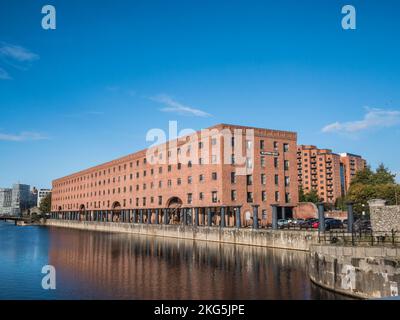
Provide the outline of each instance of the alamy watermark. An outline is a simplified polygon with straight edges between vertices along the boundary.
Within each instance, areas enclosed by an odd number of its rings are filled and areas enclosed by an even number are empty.
[[[41,273],[46,275],[42,278],[41,286],[42,285],[43,290],[55,290],[56,288],[56,270],[54,266],[50,265],[46,265],[42,267]]]
[[[254,165],[254,129],[248,128],[220,128],[218,127],[196,131],[192,129],[184,129],[178,132],[177,121],[169,121],[168,135],[164,130],[157,128],[152,129],[147,132],[146,141],[154,143],[146,150],[146,160],[152,165],[190,165],[217,165],[222,164],[235,165],[236,175],[247,175],[252,173]]]

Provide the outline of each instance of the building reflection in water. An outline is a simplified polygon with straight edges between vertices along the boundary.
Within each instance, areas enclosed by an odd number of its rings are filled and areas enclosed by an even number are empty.
[[[327,299],[344,298],[311,285],[307,275],[307,254],[302,252],[196,241],[190,241],[167,238],[146,237],[126,234],[113,234],[57,228],[49,228],[49,263],[55,266],[57,271],[57,290],[59,298],[74,299],[244,299]]]

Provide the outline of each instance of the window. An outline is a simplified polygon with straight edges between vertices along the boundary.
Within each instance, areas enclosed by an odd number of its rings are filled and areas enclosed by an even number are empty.
[[[237,194],[236,190],[231,190],[231,201],[236,201],[237,199]]]
[[[188,167],[191,168],[192,166],[192,162],[190,161],[188,161]]]
[[[204,174],[200,174],[199,177],[199,181],[202,182],[204,181]]]
[[[246,167],[249,169],[251,169],[253,166],[252,158],[246,158]]]
[[[291,198],[290,193],[285,193],[285,201],[286,203],[290,203],[291,202]]]
[[[264,140],[260,140],[260,149],[263,150],[264,150],[265,146],[265,141]]]
[[[266,166],[266,161],[265,156],[261,156],[260,161],[261,167],[265,168]]]
[[[187,203],[190,204],[192,203],[192,193],[188,193],[187,196]]]
[[[285,177],[285,185],[287,188],[290,184],[290,177],[286,176]]]
[[[261,183],[262,185],[266,185],[266,175],[265,174],[261,174]]]
[[[280,198],[280,196],[279,191],[276,191],[275,194],[275,201],[278,202]]]
[[[161,173],[162,175],[162,167],[159,167],[159,171],[158,169],[160,175]]]
[[[278,168],[279,160],[276,156],[274,159],[274,168],[278,169],[276,168]]]
[[[177,165],[177,169],[180,170],[181,168],[181,163],[178,163]]]
[[[265,210],[262,210],[262,218],[263,220],[267,220],[267,210],[263,209]]]
[[[169,179],[167,183],[168,187],[171,187],[172,185],[172,181],[170,180]]]
[[[279,185],[279,175],[276,174],[274,177],[276,187],[277,186]]]
[[[201,192],[199,194],[199,200],[203,200],[204,198],[204,194],[205,193]]]
[[[276,141],[274,141],[273,146],[274,146],[274,150],[277,151],[278,147],[278,142]]]
[[[203,148],[203,142],[199,142],[198,146],[200,150],[201,149]]]
[[[162,196],[158,196],[158,205],[162,205]]]
[[[217,174],[218,173],[214,172],[212,174],[212,180],[217,180]]]
[[[248,203],[252,203],[253,201],[253,193],[251,192],[247,192],[247,201]]]
[[[142,201],[143,206],[146,206],[146,197],[144,197],[143,196]]]
[[[246,149],[249,150],[252,148],[252,141],[250,140],[246,140]]]
[[[267,200],[267,196],[266,191],[262,191],[261,194],[262,201],[265,202]]]
[[[289,160],[285,160],[284,163],[284,170],[289,170]]]
[[[236,176],[235,172],[231,172],[231,183],[234,184],[236,183]]]
[[[231,156],[231,164],[234,165],[235,163],[235,156],[233,153]]]
[[[218,144],[217,143],[217,139],[216,138],[212,138],[211,140],[211,144],[214,145]]]
[[[168,172],[171,172],[172,168],[171,165],[168,165]]]
[[[192,184],[192,176],[188,176],[188,184]]]
[[[217,191],[213,191],[212,194],[212,201],[213,203],[217,203],[218,200],[217,195]]]
[[[162,181],[159,181],[159,185],[158,183],[160,189],[161,187],[162,189]]]
[[[152,203],[154,203],[154,198],[155,197],[151,196],[150,201]]]
[[[214,164],[216,164],[217,160],[217,156],[216,155],[212,155],[211,159],[211,163]]]
[[[284,152],[288,152],[289,150],[289,144],[288,143],[284,143],[283,146],[283,150]]]
[[[177,181],[177,185],[181,185],[181,178],[178,178]]]
[[[251,175],[247,175],[246,179],[247,177],[247,185],[249,186],[253,184],[253,176]]]
[[[199,158],[199,165],[202,165],[203,163],[203,159],[201,158]]]

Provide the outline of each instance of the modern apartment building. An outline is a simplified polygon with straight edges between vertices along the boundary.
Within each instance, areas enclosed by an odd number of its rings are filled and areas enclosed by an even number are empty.
[[[355,175],[358,171],[363,170],[366,166],[366,161],[361,156],[353,154],[347,153],[340,154],[341,166],[341,178],[342,194],[344,195],[346,194]]]
[[[298,181],[305,193],[307,193],[314,189],[318,192],[320,199],[325,202],[334,204],[337,198],[341,196],[340,167],[340,156],[334,153],[329,149],[319,149],[315,146],[311,145],[299,145],[297,149]]]
[[[241,220],[244,225],[253,217],[253,205],[258,205],[258,217],[262,224],[271,221],[272,204],[278,205],[286,216],[290,216],[292,209],[298,204],[298,191],[296,159],[297,133],[224,124],[220,124],[129,155],[52,181],[52,212],[87,212],[99,210],[106,211],[130,209],[183,208],[230,207],[235,208],[241,205]],[[228,219],[228,224],[233,222]]]
[[[358,156],[350,154],[338,154],[334,153],[329,149],[320,149],[313,145],[298,145],[297,151],[298,181],[306,194],[313,189],[317,191],[321,201],[332,204],[334,204],[336,199],[346,194],[352,179],[357,171],[364,168],[366,164],[365,160]]]

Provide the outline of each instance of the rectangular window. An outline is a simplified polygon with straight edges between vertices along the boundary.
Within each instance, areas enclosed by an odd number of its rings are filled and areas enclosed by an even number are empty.
[[[265,156],[261,156],[260,161],[261,167],[265,168],[266,166],[266,161]]]
[[[162,203],[162,196],[158,196],[158,205],[160,205],[161,207]]]
[[[249,186],[253,184],[253,176],[251,175],[247,175],[247,185]]]
[[[181,178],[178,178],[177,181],[177,185],[181,185]]]
[[[283,146],[283,150],[284,152],[288,152],[289,150],[289,144],[288,143],[284,143]]]
[[[188,193],[187,196],[187,203],[190,204],[192,203],[192,193]]]
[[[192,176],[188,176],[188,184],[192,184]]]
[[[204,176],[205,175],[201,174],[199,176],[199,181],[202,182],[204,181]]]
[[[253,201],[253,193],[251,192],[247,192],[247,201],[248,203],[252,203]]]
[[[231,199],[232,201],[236,201],[237,197],[237,195],[236,190],[231,190]]]
[[[274,168],[278,169],[276,168],[278,168],[279,160],[276,156],[274,159]]]
[[[275,182],[275,185],[278,186],[279,184],[279,175],[276,174],[274,178]]]
[[[275,200],[277,203],[280,199],[280,196],[279,191],[276,191],[275,194]]]
[[[218,173],[214,172],[212,174],[212,180],[217,180],[217,174]]]
[[[289,160],[285,160],[284,163],[284,170],[289,170]]]
[[[290,177],[286,176],[285,177],[285,185],[287,188],[290,184]]]
[[[265,146],[265,141],[264,140],[260,140],[260,149],[263,150],[264,150]]]
[[[267,200],[267,196],[266,191],[262,191],[261,194],[262,201],[265,202]]]
[[[199,200],[203,200],[204,198],[204,194],[205,193],[201,192],[199,194]]]
[[[213,203],[217,203],[218,201],[217,193],[218,192],[214,191],[212,193],[212,201]]]
[[[231,172],[231,183],[234,184],[236,183],[236,173],[235,172]]]
[[[212,137],[211,142],[212,145],[216,145],[217,143],[217,138],[213,138]]]
[[[266,174],[261,174],[261,183],[262,185],[266,185]]]
[[[290,193],[285,193],[285,201],[286,203],[290,203],[291,202],[291,198]]]

